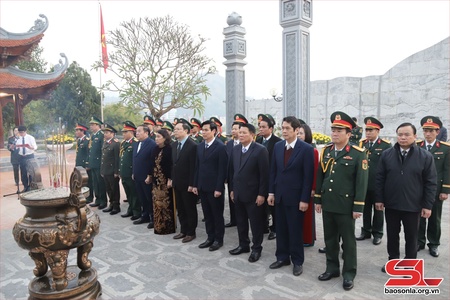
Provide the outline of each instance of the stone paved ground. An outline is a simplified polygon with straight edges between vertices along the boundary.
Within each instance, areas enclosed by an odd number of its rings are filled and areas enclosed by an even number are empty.
[[[388,276],[379,271],[387,258],[385,237],[381,245],[375,247],[370,240],[358,242],[358,272],[353,290],[347,292],[342,289],[342,277],[325,282],[318,281],[317,276],[325,270],[325,256],[317,252],[318,247],[324,246],[320,214],[317,218],[317,241],[315,246],[305,249],[304,273],[298,277],[292,276],[292,266],[286,267],[276,270],[270,270],[269,266],[275,259],[275,241],[264,240],[262,258],[257,262],[252,264],[247,261],[248,255],[232,256],[227,252],[238,245],[236,227],[226,229],[224,247],[215,252],[197,248],[198,244],[204,241],[206,236],[199,205],[199,227],[197,231],[197,239],[187,245],[172,239],[172,235],[164,236],[155,235],[143,225],[133,225],[129,219],[98,212],[101,219],[100,234],[96,237],[90,257],[98,273],[98,277],[103,289],[102,299],[312,299],[393,299],[397,298],[412,299],[427,298],[423,296],[402,296],[384,295],[383,289]],[[18,247],[12,236],[12,226],[26,211],[15,195],[0,198],[0,299],[26,299],[28,295],[28,284],[33,277],[32,271],[34,264],[26,251]],[[427,299],[449,299],[449,227],[448,204],[444,204],[443,233],[439,259],[431,257],[426,250],[419,251],[418,258],[425,259],[425,277],[445,277],[440,287],[440,295],[430,295]],[[14,192],[12,172],[2,172],[0,187],[2,195]],[[69,265],[76,265],[75,250],[70,255]],[[46,168],[41,168],[44,178],[46,178]],[[123,203],[121,207],[124,212],[128,204]],[[357,228],[361,227],[361,220],[357,220]],[[69,150],[68,160],[74,159]],[[229,215],[227,210],[225,214],[227,220]]]

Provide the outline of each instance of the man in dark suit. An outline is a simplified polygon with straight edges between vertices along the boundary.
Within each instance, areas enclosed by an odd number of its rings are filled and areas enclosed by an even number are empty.
[[[85,135],[88,129],[87,126],[77,123],[75,129],[75,135],[77,139],[76,153],[76,157],[75,166],[80,166],[87,169],[88,165],[89,155],[89,146],[90,138]],[[86,203],[91,203],[93,198],[92,176],[91,171],[87,171],[88,177],[89,196],[86,199]]]
[[[196,170],[193,190],[194,194],[199,195],[202,200],[201,203],[205,218],[206,231],[208,236],[206,241],[200,244],[198,248],[205,248],[209,247],[209,251],[214,251],[223,246],[224,229],[224,219],[223,215],[224,209],[224,185],[226,180],[228,159],[225,145],[216,138],[217,132],[217,125],[212,121],[209,120],[202,123],[202,130],[204,139],[202,143],[198,144],[197,149]]]
[[[234,117],[234,121],[232,125],[231,134],[232,134],[232,138],[226,145],[228,159],[230,162],[230,160],[234,146],[240,145],[239,144],[239,132],[240,124],[247,124],[248,120],[241,114],[236,114]],[[228,197],[230,216],[230,222],[226,224],[225,225],[226,228],[236,226],[235,205],[230,196],[231,190],[229,184],[228,187]]]
[[[274,145],[282,139],[273,134],[273,130],[276,123],[274,119],[271,115],[267,114],[259,114],[258,117],[259,135],[256,139],[257,143],[261,144],[267,148],[269,155],[269,165],[271,165],[272,158]],[[267,205],[267,201],[262,205],[264,206],[263,219],[264,228],[264,232],[269,232],[268,239],[271,240],[276,238],[276,212],[275,214],[276,207]],[[269,230],[269,219],[270,215],[272,219],[272,224],[270,227],[270,233]],[[269,171],[267,175],[269,178]]]
[[[283,119],[282,128],[282,133],[285,141],[280,141],[274,146],[270,177],[268,204],[277,206],[276,213],[276,227],[277,232],[276,247],[276,261],[270,265],[270,269],[276,269],[289,264],[292,260],[294,266],[293,271],[294,276],[299,276],[303,271],[304,254],[303,237],[304,212],[308,209],[314,173],[314,154],[312,146],[299,139],[297,135],[300,127],[300,123],[298,119],[292,116],[288,116]]]
[[[115,136],[117,130],[109,124],[105,123],[103,128],[105,141],[104,141],[102,150],[101,175],[105,182],[106,191],[109,198],[110,203],[108,208],[104,209],[103,212],[109,212],[112,216],[120,212],[120,203],[119,172],[120,159],[119,155],[120,151],[120,144],[119,140]]]
[[[90,204],[91,207],[98,207],[98,209],[102,209],[106,208],[107,202],[105,184],[100,172],[101,161],[102,151],[104,140],[104,135],[101,129],[102,122],[97,117],[93,116],[89,123],[90,129],[92,133],[89,144],[89,158],[87,167],[87,171],[90,171],[92,175],[92,185],[94,193],[95,198],[95,202]]]
[[[193,194],[194,179],[197,148],[197,144],[189,135],[192,126],[186,119],[179,118],[174,128],[174,135],[177,141],[172,144],[172,159],[173,163],[172,178],[172,186],[175,193],[176,205],[181,228],[179,233],[172,238],[177,239],[182,239],[183,244],[189,242],[196,238],[196,229],[198,222],[198,216],[196,204],[197,200],[196,195]]]
[[[252,252],[248,260],[250,262],[257,262],[261,256],[263,236],[263,220],[261,216],[263,213],[263,204],[268,191],[268,181],[269,161],[267,149],[263,146],[253,142],[256,132],[255,127],[251,124],[241,123],[239,131],[239,139],[241,143],[233,148],[232,153],[230,157],[228,185],[230,190],[230,196],[235,205],[236,217],[239,240],[239,244],[237,248],[229,251],[230,254],[235,255],[249,252],[250,248],[250,242],[248,234],[249,227],[248,223],[250,223],[252,234]]]
[[[450,144],[443,141],[439,141],[437,137],[442,127],[442,123],[438,117],[432,116],[425,116],[421,121],[425,141],[418,142],[418,146],[429,151],[433,155],[437,174],[437,189],[431,215],[428,219],[424,218],[420,218],[420,223],[418,237],[418,251],[425,248],[426,241],[428,240],[429,254],[434,257],[439,257],[438,245],[440,245],[441,229],[441,219],[443,202],[448,199],[448,195],[450,192]]]
[[[149,223],[147,227],[149,228],[153,228],[153,214],[152,191],[152,182],[151,178],[153,171],[154,161],[152,161],[151,156],[156,144],[149,136],[150,132],[149,128],[145,125],[139,125],[136,130],[136,137],[139,141],[138,145],[133,148],[133,178],[135,182],[138,197],[142,210],[141,217],[132,223],[136,225],[145,223]]]
[[[133,148],[135,148],[138,142],[138,141],[135,137],[136,126],[130,121],[125,121],[122,131],[123,136],[123,140],[121,144],[120,155],[120,162],[119,173],[122,184],[127,197],[129,206],[126,213],[120,216],[124,218],[131,217],[132,221],[139,219],[141,215],[141,207],[140,203],[137,199],[136,186],[134,181],[132,177],[133,173]]]

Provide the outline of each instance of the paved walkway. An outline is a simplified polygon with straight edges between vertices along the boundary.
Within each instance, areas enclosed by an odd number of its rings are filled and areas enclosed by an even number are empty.
[[[318,247],[323,246],[323,239],[321,215],[317,215],[317,241],[315,246],[305,249],[304,273],[298,277],[292,276],[292,266],[270,271],[269,266],[275,259],[275,241],[264,240],[262,256],[258,262],[252,264],[247,261],[248,255],[232,256],[227,252],[238,245],[236,227],[226,229],[224,247],[214,252],[198,248],[198,244],[204,241],[206,237],[204,225],[201,221],[203,216],[199,205],[199,227],[197,231],[197,239],[187,245],[172,239],[173,235],[163,236],[154,235],[152,230],[148,230],[145,225],[133,225],[130,220],[96,211],[101,219],[100,234],[96,237],[90,257],[98,273],[98,277],[103,289],[102,299],[344,299],[422,299],[426,296],[409,296],[385,295],[383,291],[388,276],[379,270],[387,258],[385,237],[380,246],[374,246],[370,240],[358,242],[358,272],[353,290],[347,292],[342,289],[342,277],[325,282],[318,281],[317,276],[325,270],[325,256],[317,252]],[[28,284],[33,277],[34,264],[26,251],[18,247],[13,238],[11,230],[15,222],[24,215],[25,209],[17,199],[17,195],[0,199],[0,299],[28,299]],[[443,233],[439,258],[432,258],[426,250],[419,251],[418,258],[425,259],[425,278],[445,277],[440,287],[440,295],[430,295],[427,299],[449,299],[449,210],[446,202],[443,217]],[[12,172],[0,172],[0,191],[1,195],[16,192]],[[76,265],[76,251],[71,251],[69,265]],[[47,168],[41,168],[42,177],[47,187]],[[68,152],[68,160],[73,162],[73,152]],[[124,212],[128,204],[124,202],[121,207]],[[361,225],[361,220],[357,220],[358,233]],[[227,222],[229,214],[227,210],[224,215]]]

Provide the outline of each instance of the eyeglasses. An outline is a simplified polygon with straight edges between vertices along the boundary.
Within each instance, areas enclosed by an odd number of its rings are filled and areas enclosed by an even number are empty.
[[[409,137],[414,135],[410,133],[409,133],[397,133],[397,136],[400,137]]]

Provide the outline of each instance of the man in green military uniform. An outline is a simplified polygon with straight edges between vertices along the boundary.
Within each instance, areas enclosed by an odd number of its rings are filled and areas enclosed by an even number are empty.
[[[144,124],[147,125],[150,130],[150,132],[149,136],[152,140],[156,140],[155,139],[154,127],[156,124],[155,120],[151,117],[147,115],[145,115],[144,118]]]
[[[119,158],[120,150],[120,145],[119,140],[114,135],[118,132],[115,128],[108,124],[104,122],[104,143],[102,149],[101,174],[105,182],[106,189],[109,199],[109,207],[103,210],[103,212],[109,212],[112,216],[120,212],[120,199],[119,176],[119,166],[120,162]]]
[[[370,239],[373,235],[373,245],[379,245],[383,236],[384,214],[383,210],[375,210],[375,203],[376,198],[375,189],[375,182],[377,166],[383,151],[392,147],[390,141],[381,139],[379,136],[380,129],[383,129],[383,124],[375,118],[371,117],[364,118],[366,138],[360,140],[359,147],[366,149],[368,155],[369,167],[369,173],[368,186],[363,215],[363,225],[360,236],[356,237],[356,240]],[[373,211],[373,218],[372,215],[372,209]]]
[[[350,140],[349,140],[351,144],[358,145],[360,140],[362,137],[363,131],[362,127],[358,126],[357,124],[357,120],[354,116],[352,119],[354,121],[355,125],[351,132]]]
[[[88,168],[89,150],[89,143],[90,139],[86,135],[87,130],[88,130],[87,126],[77,123],[75,129],[75,135],[77,139],[76,150],[76,157],[75,166],[80,166],[84,168]],[[87,171],[88,177],[88,181],[89,195],[86,199],[86,203],[91,203],[93,199],[92,176],[91,171]]]
[[[323,210],[323,223],[327,262],[326,263],[326,271],[317,278],[321,281],[325,281],[340,275],[339,253],[339,236],[343,241],[344,247],[342,256],[344,261],[342,272],[344,290],[349,290],[353,288],[357,267],[357,256],[355,234],[355,220],[362,215],[368,182],[368,163],[366,151],[349,143],[351,131],[356,124],[347,114],[338,111],[331,114],[332,142],[323,149],[317,173],[315,196],[316,212],[321,213]]]
[[[153,129],[155,133],[159,130],[161,129],[164,124],[163,120],[159,118],[155,119],[155,125]]]
[[[100,171],[101,163],[102,151],[104,140],[104,135],[101,129],[102,122],[96,117],[94,115],[89,123],[90,129],[92,133],[89,144],[89,157],[88,161],[87,170],[91,172],[92,176],[92,184],[95,198],[95,202],[90,204],[91,207],[97,207],[100,209],[106,208],[107,200],[104,180],[101,176]]]
[[[227,143],[228,139],[222,133],[222,125],[221,121],[217,118],[215,117],[211,117],[210,120],[216,124],[218,129],[218,134],[217,132],[216,138],[217,138],[223,142],[225,144]]]
[[[203,141],[203,137],[200,132],[201,128],[201,121],[195,118],[191,118],[190,121],[190,122],[192,126],[191,133],[190,135],[192,139],[198,143],[200,143]]]
[[[419,141],[418,144],[420,147],[430,151],[433,156],[437,173],[437,190],[434,204],[433,204],[431,216],[427,219],[426,218],[421,218],[419,227],[418,240],[418,251],[425,248],[426,239],[428,239],[429,254],[434,257],[439,257],[438,245],[440,245],[441,229],[441,219],[443,202],[448,199],[448,195],[450,192],[450,144],[436,139],[442,125],[442,123],[437,116],[427,116],[421,119],[421,125],[423,129],[425,141]],[[428,219],[428,228],[427,225],[427,221]]]
[[[124,140],[121,142],[120,149],[120,160],[119,173],[125,193],[127,197],[129,205],[128,209],[126,213],[120,216],[124,218],[131,217],[131,220],[136,220],[140,218],[141,214],[141,207],[139,202],[138,202],[136,190],[134,181],[132,177],[133,153],[133,149],[137,144],[138,140],[134,137],[136,129],[135,124],[130,121],[125,121],[122,131],[123,136]]]

